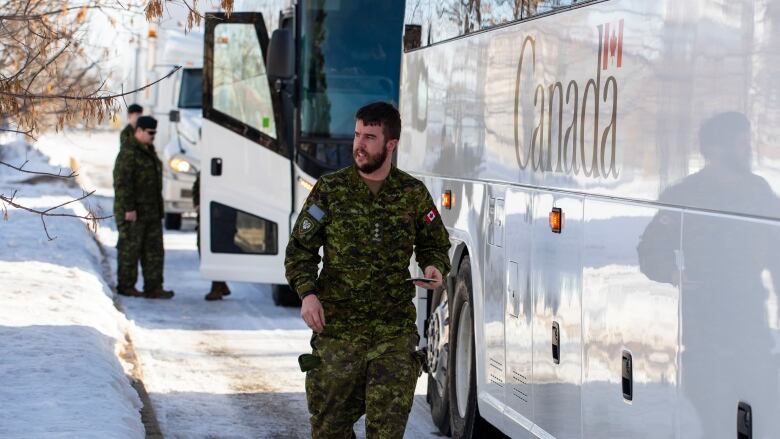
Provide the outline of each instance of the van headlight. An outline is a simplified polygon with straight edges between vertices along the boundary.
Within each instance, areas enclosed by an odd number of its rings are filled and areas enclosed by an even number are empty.
[[[197,173],[196,167],[190,162],[184,158],[179,156],[173,156],[169,161],[169,166],[171,170],[175,173],[191,174],[193,175]]]

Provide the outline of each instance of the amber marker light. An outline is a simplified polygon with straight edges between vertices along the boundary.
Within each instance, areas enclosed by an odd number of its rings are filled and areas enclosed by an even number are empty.
[[[446,209],[451,209],[452,205],[452,195],[450,190],[446,190],[442,195],[442,206]]]
[[[564,217],[561,208],[553,208],[549,215],[549,222],[552,232],[557,233],[561,233],[563,222]]]
[[[308,181],[302,178],[303,177],[298,177],[298,181],[301,186],[310,192],[313,190],[314,185]]]

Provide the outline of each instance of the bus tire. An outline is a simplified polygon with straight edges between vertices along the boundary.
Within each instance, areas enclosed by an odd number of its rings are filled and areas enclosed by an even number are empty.
[[[272,295],[273,301],[276,306],[289,307],[301,307],[301,301],[298,295],[287,285],[274,284],[271,286],[272,290]]]
[[[182,223],[182,213],[165,213],[164,220],[164,225],[166,230],[180,230]]]
[[[474,315],[470,259],[466,255],[461,263],[455,283],[450,310],[450,328],[449,343],[450,349],[448,373],[449,391],[450,424],[452,437],[456,439],[469,439],[473,437],[481,437],[482,421],[479,416],[477,405],[476,370],[474,327]]]
[[[450,435],[449,389],[447,369],[449,346],[446,337],[448,332],[441,329],[449,326],[448,293],[445,289],[439,288],[433,292],[431,307],[431,314],[428,319],[428,328],[426,328],[429,375],[428,376],[427,399],[430,405],[431,415],[432,420],[441,434],[446,436]]]

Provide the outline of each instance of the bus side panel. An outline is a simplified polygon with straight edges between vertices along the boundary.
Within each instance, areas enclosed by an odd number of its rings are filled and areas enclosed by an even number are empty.
[[[778,307],[777,294],[780,275],[780,228],[778,224],[740,218],[686,212],[683,221],[683,243],[684,265],[682,273],[681,323],[683,348],[681,356],[681,437],[724,437],[723,432],[735,432],[739,402],[748,404],[752,409],[753,438],[776,438],[780,431],[780,383],[780,332],[778,328]],[[777,199],[757,200],[758,191],[745,192],[735,186],[735,194],[719,194],[735,200],[749,198],[766,205],[777,204]]]
[[[485,248],[485,277],[483,314],[484,318],[484,329],[486,361],[485,366],[486,375],[484,379],[487,385],[480,391],[485,391],[493,397],[495,401],[504,402],[505,373],[506,369],[505,348],[505,330],[504,326],[506,266],[505,257],[505,217],[504,212],[506,187],[502,186],[490,185],[489,190],[489,199],[486,212],[488,221],[488,244]]]
[[[531,254],[531,282],[534,303],[533,322],[533,420],[536,425],[553,436],[563,438],[581,438],[582,318],[582,276],[583,202],[582,198],[544,192],[535,194],[533,202],[533,246]],[[562,209],[564,217],[563,228],[559,234],[552,231],[548,219],[553,207]]]
[[[681,232],[681,212],[600,201],[588,199],[585,206],[585,232],[583,268],[583,437],[590,438],[673,438],[675,434],[676,395],[678,380],[679,255]],[[623,381],[624,355],[631,364],[625,387]]]
[[[533,296],[530,281],[530,269],[533,232],[533,195],[532,191],[509,188],[506,194],[505,210],[506,222],[506,304],[505,318],[506,342],[506,360],[507,364],[505,398],[507,422],[505,424],[506,432],[513,437],[526,437],[532,427],[533,411],[533,345],[532,341],[533,329]]]

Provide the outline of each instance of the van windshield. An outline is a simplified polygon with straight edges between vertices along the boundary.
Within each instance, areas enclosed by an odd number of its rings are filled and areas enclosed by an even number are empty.
[[[300,93],[301,105],[301,135],[305,138],[352,138],[354,131],[354,115],[358,108],[366,104],[381,100],[397,104],[398,100],[404,2],[367,0],[350,1],[328,0],[311,0],[302,2],[300,47],[298,51],[301,70]]]
[[[202,108],[203,87],[202,84],[202,69],[198,68],[189,68],[187,69],[183,69],[179,98],[178,107],[186,109],[197,109]]]

